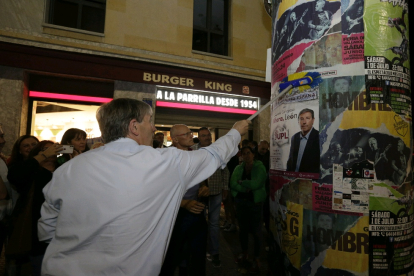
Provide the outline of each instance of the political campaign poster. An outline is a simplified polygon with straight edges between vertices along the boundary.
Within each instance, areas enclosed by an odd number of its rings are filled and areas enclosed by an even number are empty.
[[[271,167],[275,172],[285,176],[307,178],[315,179],[319,178],[319,157],[320,153],[319,146],[319,120],[318,115],[319,103],[317,99],[308,101],[296,101],[285,103],[284,99],[272,112],[271,137],[271,145],[270,149]]]
[[[413,201],[413,189],[410,184],[407,189],[399,191],[395,190],[388,197],[384,196],[379,197],[375,196],[370,196],[369,227],[369,246],[370,250],[369,267],[370,275],[406,275],[414,270],[414,239],[413,234],[414,226]]]
[[[394,111],[405,119],[411,120],[411,106],[409,52],[408,5],[407,1],[401,1],[367,0],[365,3],[365,64],[366,86],[368,100],[373,103],[388,103]]]

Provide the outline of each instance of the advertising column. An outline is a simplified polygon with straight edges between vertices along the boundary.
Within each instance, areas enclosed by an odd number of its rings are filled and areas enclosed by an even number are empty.
[[[307,76],[319,76],[323,80],[314,85],[294,88],[271,106],[271,135],[270,206],[273,241],[270,255],[278,265],[273,274],[278,275],[414,275],[414,220],[413,209],[414,187],[412,183],[412,127],[408,24],[409,15],[407,1],[383,0],[272,0],[272,97],[278,96],[280,83]]]

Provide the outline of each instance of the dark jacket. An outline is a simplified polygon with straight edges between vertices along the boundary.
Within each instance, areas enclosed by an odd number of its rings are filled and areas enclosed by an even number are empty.
[[[299,169],[299,172],[319,173],[320,158],[319,137],[319,133],[314,127],[311,131],[304,151]],[[290,149],[289,158],[287,162],[287,171],[295,171],[299,149],[300,143],[300,131],[292,137],[291,141],[291,145]]]

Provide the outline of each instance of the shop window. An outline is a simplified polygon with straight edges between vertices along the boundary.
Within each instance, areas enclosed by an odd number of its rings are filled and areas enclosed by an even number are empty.
[[[192,49],[195,50],[214,54],[228,56],[228,26],[229,0],[194,0],[193,21],[193,40]]]
[[[55,142],[60,142],[65,131],[70,128],[78,128],[84,130],[87,134],[87,139],[96,138],[102,136],[96,119],[96,112],[100,105],[71,104],[55,102],[39,101],[33,101],[33,111],[32,116],[31,135],[35,136],[40,140],[51,140]]]
[[[102,33],[104,32],[106,2],[107,0],[48,0],[48,13],[46,19],[47,23],[56,25],[88,31]]]

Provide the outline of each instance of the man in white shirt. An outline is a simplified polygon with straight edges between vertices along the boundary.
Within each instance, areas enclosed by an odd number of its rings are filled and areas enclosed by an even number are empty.
[[[50,183],[43,190],[45,197],[38,226],[39,237],[40,241],[50,241],[42,265],[42,275],[158,275],[163,261],[171,233],[181,200],[187,190],[210,176],[217,168],[226,164],[231,157],[237,153],[237,146],[242,135],[247,132],[249,121],[237,121],[231,131],[226,135],[210,146],[197,151],[184,151],[174,148],[152,149],[152,141],[153,133],[156,129],[151,122],[152,111],[150,106],[141,101],[129,99],[116,99],[98,109],[97,116],[105,146],[82,154],[56,170]]]

